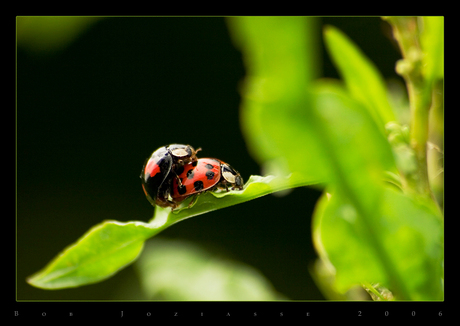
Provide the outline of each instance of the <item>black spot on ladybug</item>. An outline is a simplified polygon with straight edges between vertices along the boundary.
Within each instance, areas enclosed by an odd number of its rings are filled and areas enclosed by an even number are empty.
[[[208,169],[212,169],[215,167],[213,165],[208,163],[209,164],[207,164],[204,166]]]
[[[188,179],[193,179],[194,175],[194,170],[192,169],[188,171],[186,175]]]
[[[196,191],[199,191],[203,189],[204,187],[204,185],[202,181],[195,181],[194,183],[194,187]]]
[[[186,192],[186,187],[182,185],[177,187],[178,191],[178,192],[180,195],[184,195]]]
[[[193,167],[196,167],[198,163],[198,161],[195,161],[191,163]]]
[[[215,174],[213,171],[207,171],[206,174],[205,174],[208,180],[212,180],[214,178]]]

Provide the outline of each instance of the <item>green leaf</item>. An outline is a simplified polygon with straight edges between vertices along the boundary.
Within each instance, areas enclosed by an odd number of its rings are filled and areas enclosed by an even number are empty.
[[[331,57],[345,81],[348,88],[353,96],[364,104],[365,104],[379,128],[383,132],[386,123],[396,120],[395,116],[389,102],[386,87],[382,76],[376,67],[348,37],[336,28],[328,25],[324,30],[325,41]]]
[[[81,34],[101,18],[92,16],[87,17],[75,16],[18,16],[16,19],[17,33],[17,44],[37,53],[48,53],[64,49],[76,39]]]
[[[399,179],[392,149],[385,135],[385,124],[394,120],[382,77],[370,61],[345,36],[335,29],[329,28],[324,32],[330,51],[345,80],[347,90],[335,81],[302,82],[303,69],[290,69],[286,75],[272,68],[277,62],[281,68],[285,59],[291,62],[302,62],[302,52],[291,49],[289,56],[284,57],[271,50],[271,38],[264,36],[256,37],[257,32],[249,31],[246,36],[260,49],[255,56],[251,51],[243,52],[248,61],[256,60],[258,56],[263,57],[263,62],[254,65],[243,91],[242,118],[246,119],[248,130],[253,125],[259,134],[246,133],[247,138],[267,151],[270,147],[274,150],[264,157],[260,155],[261,161],[266,164],[276,161],[275,165],[305,176],[312,176],[324,182],[333,193],[336,201],[332,204],[322,202],[313,221],[321,231],[321,236],[315,235],[315,243],[324,259],[330,258],[329,266],[337,272],[336,285],[342,292],[357,284],[381,282],[393,291],[397,299],[442,298],[442,246],[440,220],[435,210],[425,208],[431,203],[420,204],[414,200],[395,193],[389,193],[383,181],[394,175],[393,182]],[[268,29],[275,39],[285,31],[274,24]],[[304,95],[291,80],[299,82],[306,88]],[[427,228],[417,229],[416,221],[418,216]],[[398,242],[405,244],[402,252],[398,253]],[[417,279],[411,279],[410,271],[417,274]],[[424,249],[413,255],[416,246]],[[393,235],[399,241],[391,243]],[[432,256],[426,257],[426,251],[432,252]],[[274,39],[273,44],[283,44]],[[395,234],[395,230],[402,230],[400,234]],[[392,224],[395,229],[387,230]],[[265,33],[264,28],[257,33]]]
[[[314,135],[308,130],[308,108],[310,101],[308,89],[310,82],[316,75],[315,47],[314,43],[315,19],[305,17],[237,17],[228,20],[234,42],[243,52],[247,73],[242,90],[243,102],[241,106],[241,127],[250,152],[263,167],[266,174],[285,175],[291,172],[301,172],[313,179],[321,179],[327,175],[321,169],[321,160],[316,151],[308,154],[303,142]],[[299,163],[296,159],[300,152],[304,159]],[[316,144],[313,138],[312,147]],[[302,137],[298,138],[300,132]]]
[[[383,135],[379,131],[367,110],[341,87],[329,82],[316,83],[313,89],[315,108],[318,116],[315,125],[318,133],[314,139],[321,144],[320,148],[324,151],[323,156],[328,158],[327,164],[329,185],[344,192],[357,208],[368,211],[372,211],[374,206],[379,200],[380,190],[386,171],[397,171],[390,145]]]
[[[233,35],[238,45],[243,48],[243,54],[248,66],[248,73],[242,93],[243,101],[241,109],[241,117],[243,129],[251,150],[265,167],[270,166],[271,170],[282,175],[281,171],[289,171],[298,173],[309,179],[342,183],[342,178],[350,178],[350,184],[358,186],[363,174],[363,164],[374,180],[385,170],[395,170],[391,150],[385,138],[375,132],[377,124],[371,120],[369,115],[358,102],[350,98],[342,88],[331,83],[322,83],[319,87],[308,78],[314,75],[311,71],[311,57],[303,40],[312,38],[302,18],[285,17],[285,20],[248,18],[232,20]],[[369,72],[364,77],[376,75]],[[349,169],[357,173],[350,173]]]
[[[422,59],[423,63],[423,73],[425,77],[429,82],[439,79],[443,79],[444,75],[444,17],[422,17],[423,21],[422,31],[420,38],[422,48],[424,55]]]
[[[268,280],[257,270],[247,265],[230,260],[220,256],[214,255],[195,245],[184,241],[160,239],[155,239],[148,242],[142,255],[135,265],[138,272],[142,289],[149,300],[208,301],[212,300],[223,301],[261,301],[274,300],[283,298],[274,289]]]
[[[156,233],[156,230],[141,222],[132,222],[122,223],[115,221],[105,221],[91,229],[74,244],[65,249],[42,270],[29,278],[28,281],[31,285],[45,289],[56,289],[72,287],[98,282],[109,277],[135,260],[141,251],[143,246],[144,240]]]
[[[357,285],[365,283],[379,283],[390,289],[399,300],[443,300],[443,226],[442,219],[430,203],[412,199],[398,192],[386,188],[379,205],[375,207],[374,213],[366,216],[360,215],[345,197],[340,194],[324,195],[319,201],[315,210],[313,224],[313,237],[315,245],[323,261],[329,262],[335,269],[335,287],[342,293]]]
[[[226,192],[227,191],[215,192],[206,192],[199,195],[195,203],[189,209],[188,206],[193,198],[188,199],[177,209],[171,212],[169,208],[164,209],[156,206],[156,212],[162,212],[169,215],[167,223],[171,225],[185,219],[230,206],[246,202],[271,193],[277,192],[296,187],[317,184],[319,180],[310,179],[306,178],[302,175],[297,173],[293,173],[287,177],[282,177],[268,176],[264,177],[252,175],[241,191],[237,190]]]
[[[65,249],[42,270],[32,276],[27,281],[32,285],[44,289],[59,289],[79,286],[101,281],[111,276],[137,259],[143,247],[144,241],[179,221],[215,210],[245,202],[271,193],[294,187],[308,185],[316,183],[312,180],[307,180],[298,175],[294,174],[288,177],[269,177],[251,176],[242,191],[232,191],[219,193],[207,192],[199,196],[194,204],[188,209],[189,201],[185,201],[177,210],[173,211],[169,208],[155,207],[155,217],[148,223],[137,221],[128,222],[106,221],[92,228],[75,243]]]

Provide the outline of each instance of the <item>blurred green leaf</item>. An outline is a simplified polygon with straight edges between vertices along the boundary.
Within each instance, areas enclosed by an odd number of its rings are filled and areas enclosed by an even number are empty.
[[[333,265],[328,260],[324,259],[318,259],[309,265],[309,271],[316,284],[325,297],[330,300],[341,301],[349,300],[352,301],[365,301],[370,299],[369,296],[361,285],[356,286],[351,288],[344,293],[339,291],[336,285],[335,269]],[[325,257],[324,255],[321,257]]]
[[[398,299],[442,298],[441,278],[442,252],[442,229],[440,220],[435,209],[430,209],[401,194],[386,189],[383,182],[389,175],[397,177],[398,173],[392,149],[385,135],[385,124],[396,119],[387,98],[387,93],[383,79],[375,67],[349,39],[335,28],[330,27],[325,30],[326,43],[332,56],[345,80],[347,90],[334,80],[311,82],[305,75],[309,76],[303,61],[308,55],[294,47],[290,47],[290,41],[283,44],[282,35],[288,31],[285,24],[277,24],[276,19],[262,28],[257,21],[248,18],[238,25],[239,20],[233,21],[239,29],[236,40],[245,40],[248,45],[242,48],[245,60],[251,64],[242,94],[244,101],[241,109],[248,142],[255,144],[251,149],[263,164],[270,164],[275,160],[277,166],[324,182],[335,198],[332,203],[321,201],[313,222],[321,232],[321,236],[315,235],[315,244],[326,260],[329,256],[332,268],[337,272],[336,286],[344,292],[356,284],[381,282],[393,291]],[[304,34],[292,33],[298,36],[297,43],[301,45],[307,34],[303,28]],[[293,63],[297,65],[298,69],[275,69]],[[275,47],[282,47],[290,55],[279,55]],[[424,226],[418,228],[415,222],[419,217]],[[398,246],[401,242],[406,247],[398,253]],[[429,257],[425,256],[427,251],[433,254]]]
[[[426,79],[430,82],[439,79],[443,79],[444,75],[444,17],[439,17],[431,16],[429,17],[422,17],[423,21],[422,31],[420,37],[421,44],[424,55],[422,59],[423,61],[423,73]]]
[[[223,301],[264,301],[275,300],[283,298],[260,272],[249,266],[211,254],[191,243],[161,239],[155,239],[148,242],[142,255],[135,265],[140,277],[141,287],[149,300],[208,301],[212,300]]]
[[[101,18],[97,17],[82,17],[60,16],[19,16],[16,18],[17,38],[17,44],[35,52],[41,52],[45,53],[63,49],[74,40],[84,31],[95,22]]]
[[[324,38],[331,57],[345,81],[346,85],[352,95],[361,102],[366,105],[377,125],[383,133],[385,124],[391,121],[396,121],[395,116],[389,102],[386,87],[383,78],[378,70],[375,66],[355,44],[344,34],[336,28],[332,26],[327,26],[324,30]]]
[[[315,35],[316,27],[314,18],[302,17],[236,17],[228,19],[230,29],[235,45],[242,49],[247,73],[242,90],[243,102],[241,106],[241,126],[250,152],[264,168],[264,174],[286,175],[292,172],[301,172],[313,179],[323,179],[326,174],[321,171],[321,158],[316,150],[310,153],[305,147],[305,141],[313,141],[311,147],[317,144],[313,139],[308,139],[314,135],[308,130],[309,83],[316,76]],[[299,163],[296,159],[301,152],[304,159]],[[298,138],[299,132],[303,136]]]
[[[343,185],[354,191],[349,196],[355,195],[357,200],[362,200],[375,185],[381,184],[382,176],[385,171],[396,171],[394,159],[389,143],[386,139],[378,130],[376,124],[364,106],[352,98],[339,84],[326,81],[317,83],[313,89],[315,102],[314,110],[318,113],[316,124],[318,133],[315,138],[327,156],[331,184],[339,186]]]
[[[310,179],[342,183],[342,178],[350,178],[350,184],[358,186],[366,171],[372,175],[373,181],[382,177],[383,170],[395,170],[391,150],[385,138],[375,132],[376,123],[371,121],[369,114],[340,87],[329,83],[322,83],[317,87],[310,80],[314,75],[309,51],[314,49],[304,46],[305,40],[310,38],[311,31],[305,28],[305,18],[284,17],[280,22],[277,18],[265,17],[262,21],[257,17],[246,17],[242,19],[231,20],[232,34],[242,50],[248,67],[248,73],[242,93],[243,99],[241,110],[241,117],[246,138],[252,151],[263,164],[298,173]],[[322,90],[317,94],[313,94],[318,87]]]
[[[397,299],[410,300],[443,300],[443,224],[441,218],[430,204],[411,199],[401,193],[388,189],[384,193],[381,203],[375,207],[373,215],[361,216],[345,197],[339,194],[325,195],[320,199],[315,210],[313,224],[313,240],[322,260],[331,263],[335,270],[335,286],[343,294],[352,287],[366,282],[383,284],[395,293]]]

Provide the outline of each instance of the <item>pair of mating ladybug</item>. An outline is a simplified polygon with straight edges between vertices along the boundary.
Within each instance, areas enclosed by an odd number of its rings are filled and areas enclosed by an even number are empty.
[[[151,156],[146,160],[140,176],[142,180],[142,186],[147,198],[152,205],[175,208],[184,200],[192,195],[196,196],[203,192],[218,189],[226,189],[228,192],[228,187],[241,190],[243,187],[243,180],[240,174],[228,164],[220,160],[212,158],[204,158],[198,159],[196,153],[202,149],[195,150],[191,145],[174,144],[162,147],[153,152]]]

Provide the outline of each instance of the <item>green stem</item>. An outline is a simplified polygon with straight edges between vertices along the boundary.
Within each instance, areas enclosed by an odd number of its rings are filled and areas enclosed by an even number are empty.
[[[383,296],[376,290],[373,285],[367,282],[364,282],[362,285],[362,286],[377,297],[382,301],[387,301],[387,299]]]
[[[410,144],[415,153],[417,161],[417,172],[409,176],[411,186],[416,192],[425,196],[431,196],[431,190],[429,184],[427,168],[427,152],[428,130],[428,124],[429,110],[431,103],[431,93],[429,89],[420,83],[409,78],[407,83],[409,94],[411,118],[410,125]]]
[[[393,25],[394,35],[400,46],[403,57],[397,64],[396,71],[405,79],[407,86],[410,105],[410,113],[411,117],[410,126],[410,144],[415,154],[417,162],[417,168],[416,172],[409,175],[405,175],[407,190],[412,191],[424,196],[433,198],[429,182],[427,168],[427,148],[429,111],[431,104],[431,88],[422,75],[422,52],[419,42],[418,17],[390,17],[386,19]]]

